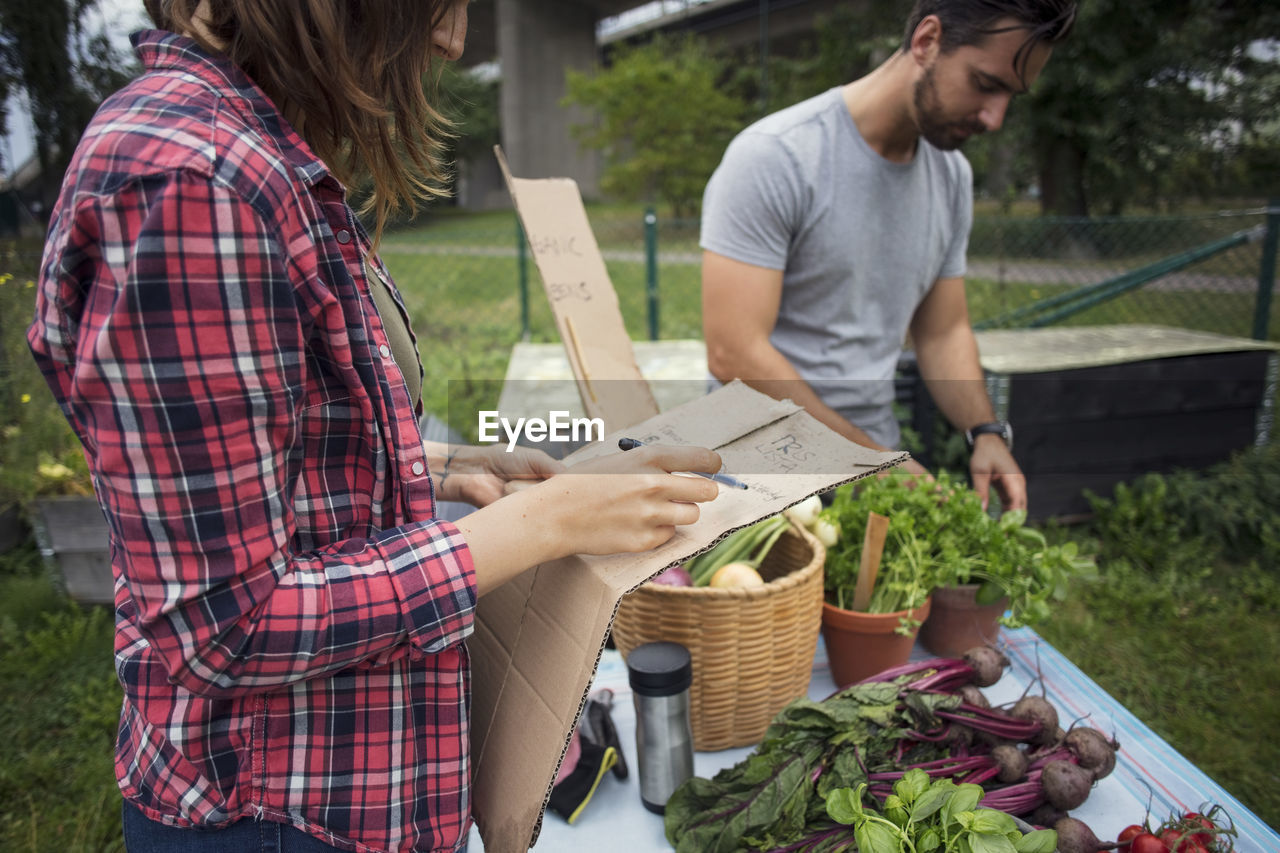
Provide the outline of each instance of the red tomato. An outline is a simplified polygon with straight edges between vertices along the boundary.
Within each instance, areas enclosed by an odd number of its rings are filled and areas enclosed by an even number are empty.
[[[1206,853],[1205,848],[1194,835],[1176,827],[1170,827],[1161,831],[1158,839],[1170,853]]]
[[[1189,828],[1198,827],[1210,830],[1217,828],[1211,819],[1202,814],[1194,812],[1188,812],[1183,815],[1183,821]],[[1191,837],[1195,839],[1203,846],[1207,847],[1212,841],[1214,837],[1213,833],[1209,832],[1194,833]]]
[[[1125,827],[1120,833],[1117,839],[1118,842],[1124,849],[1128,849],[1129,843],[1137,836],[1144,833],[1146,831],[1143,826],[1135,824]]]
[[[1130,853],[1169,853],[1168,848],[1162,840],[1149,832],[1144,832],[1132,838],[1130,849]]]

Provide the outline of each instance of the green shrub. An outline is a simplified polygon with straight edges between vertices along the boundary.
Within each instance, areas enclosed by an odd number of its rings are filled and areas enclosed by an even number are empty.
[[[50,595],[51,586],[41,590],[33,577],[0,577],[0,599],[6,602],[0,621],[0,719],[6,720],[4,738],[0,740],[0,849],[18,851],[121,851],[120,800],[112,765],[113,746],[122,696],[112,665],[113,620],[108,608],[82,609]]]
[[[1280,442],[1239,452],[1229,460],[1200,473],[1182,470],[1167,475],[1147,474],[1127,485],[1118,485],[1112,499],[1088,494],[1095,515],[1094,526],[1105,555],[1125,556],[1149,568],[1180,564],[1191,565],[1213,563],[1215,558],[1237,562],[1257,561],[1263,569],[1280,569]]]
[[[35,255],[10,243],[0,248],[0,310],[0,510],[16,505],[25,510],[36,497],[51,494],[91,494],[87,467],[78,441],[54,400],[30,352],[25,335],[34,314],[35,296]]]

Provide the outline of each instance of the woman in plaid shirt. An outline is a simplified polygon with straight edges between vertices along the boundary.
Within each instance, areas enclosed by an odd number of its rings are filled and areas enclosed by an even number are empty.
[[[718,469],[718,455],[699,448],[646,448],[563,472],[546,454],[424,445],[418,429],[420,371],[402,303],[374,252],[382,226],[396,207],[437,193],[446,123],[423,92],[423,74],[462,54],[467,0],[147,0],[156,29],[133,36],[146,73],[104,103],[77,148],[50,224],[29,343],[86,452],[111,533],[116,615],[115,663],[125,693],[116,757],[129,850],[269,850],[452,851],[464,848],[469,826],[467,638],[477,597],[530,567],[569,554],[649,550],[667,539],[717,493],[715,483],[670,472]],[[365,179],[373,186],[373,240],[348,206],[345,188]],[[435,518],[436,500],[464,500],[480,508],[454,524]],[[582,476],[607,464],[627,476]]]

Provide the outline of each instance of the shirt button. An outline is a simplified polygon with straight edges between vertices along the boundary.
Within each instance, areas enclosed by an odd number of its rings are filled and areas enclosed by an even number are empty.
[[[380,345],[379,350],[380,353],[383,358],[390,358],[392,354],[390,348],[386,345]]]
[[[345,245],[351,242],[352,238],[350,231],[343,229],[336,232],[335,236],[338,242]]]
[[[420,462],[416,462],[410,467],[414,475],[419,476],[423,474],[425,469],[423,464]]]

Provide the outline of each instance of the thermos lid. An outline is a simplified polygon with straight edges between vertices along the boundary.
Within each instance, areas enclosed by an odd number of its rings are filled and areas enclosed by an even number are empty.
[[[672,642],[652,642],[635,647],[626,658],[630,687],[638,694],[649,696],[668,696],[677,694],[689,688],[692,681],[692,666],[690,653],[683,645]]]

